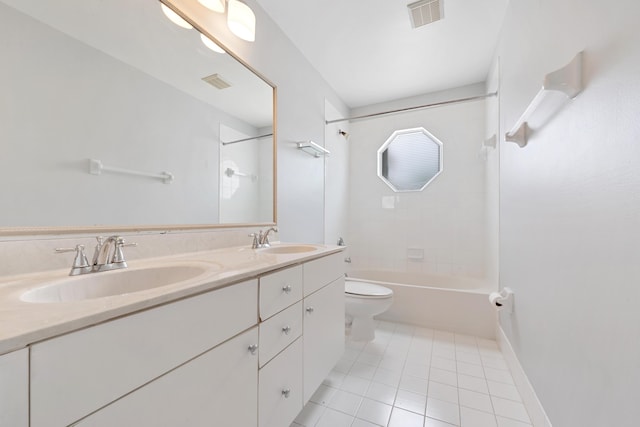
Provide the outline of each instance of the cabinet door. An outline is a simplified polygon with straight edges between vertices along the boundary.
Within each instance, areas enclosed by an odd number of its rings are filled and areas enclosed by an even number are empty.
[[[78,422],[75,426],[107,427],[122,426],[151,427],[168,427],[187,426],[191,427],[214,426],[255,427],[257,423],[258,369],[257,352],[251,353],[248,347],[258,341],[258,332],[256,327],[211,350]]]
[[[29,376],[28,369],[28,349],[24,349],[6,354],[0,356],[0,426],[23,427],[28,427],[28,380]]]
[[[257,321],[258,280],[251,280],[127,316],[36,344],[31,347],[30,397],[31,427],[48,427],[58,425],[67,425],[114,401],[124,395],[255,325]]]
[[[282,427],[289,426],[303,407],[302,360],[302,340],[298,339],[261,369],[259,373],[259,422],[258,427]]]
[[[345,313],[344,278],[342,277],[304,299],[303,337],[304,341],[304,402],[307,402],[341,357],[344,351],[344,319]]]

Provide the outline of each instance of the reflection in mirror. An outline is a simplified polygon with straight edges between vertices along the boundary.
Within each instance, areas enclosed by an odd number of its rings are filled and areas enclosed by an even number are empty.
[[[216,53],[204,45],[198,32],[178,27],[165,17],[158,1],[98,0],[69,0],[61,3],[47,0],[0,0],[0,53],[6,66],[0,67],[0,135],[3,151],[0,161],[0,191],[5,209],[0,210],[0,227],[124,227],[141,228],[232,223],[273,223],[273,88],[230,55]],[[269,136],[225,146],[220,142],[263,135]]]
[[[422,191],[442,170],[442,143],[422,127],[395,131],[381,147],[378,151],[378,176],[396,192],[411,191]]]

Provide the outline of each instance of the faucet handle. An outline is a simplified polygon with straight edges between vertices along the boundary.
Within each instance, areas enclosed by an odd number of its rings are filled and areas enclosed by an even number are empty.
[[[127,266],[123,251],[122,250],[123,247],[128,247],[137,246],[137,243],[131,242],[133,243],[125,243],[124,239],[119,236],[116,240],[114,253],[111,262],[114,263],[118,263],[125,267]]]
[[[259,247],[258,234],[256,233],[251,233],[247,236],[249,237],[253,237],[252,248],[253,249],[255,249]]]
[[[87,258],[84,251],[85,247],[79,244],[72,248],[56,248],[54,252],[59,253],[75,252],[76,253],[71,270],[69,274],[71,276],[82,274],[86,273],[91,271],[91,267],[88,262]]]

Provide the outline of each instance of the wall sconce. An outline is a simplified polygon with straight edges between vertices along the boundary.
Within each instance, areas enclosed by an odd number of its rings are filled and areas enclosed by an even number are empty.
[[[161,7],[162,11],[167,18],[173,23],[177,25],[182,28],[189,29],[193,29],[193,26],[192,26],[175,12],[165,5],[166,4],[161,3]]]

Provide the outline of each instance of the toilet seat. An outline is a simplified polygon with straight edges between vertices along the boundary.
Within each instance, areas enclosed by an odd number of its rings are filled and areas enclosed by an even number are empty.
[[[356,297],[369,298],[388,298],[394,295],[392,290],[382,286],[367,282],[352,281],[348,280],[345,283],[345,293],[352,296]]]

